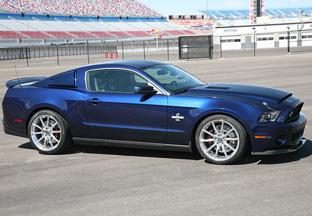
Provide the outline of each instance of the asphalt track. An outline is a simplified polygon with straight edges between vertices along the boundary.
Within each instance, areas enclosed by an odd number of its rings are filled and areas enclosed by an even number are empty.
[[[38,154],[31,146],[27,139],[6,135],[0,127],[0,215],[128,215],[273,215],[312,215],[312,140],[312,128],[309,120],[304,136],[309,140],[303,148],[293,154],[274,156],[247,156],[237,164],[224,166],[206,163],[197,154],[117,148],[76,146],[60,155],[47,156]],[[258,57],[236,57],[220,60],[196,60],[179,62],[175,58],[170,62],[194,74],[206,82],[215,82],[238,83],[268,86],[290,91],[304,101],[303,111],[311,120],[312,116],[312,60],[312,53],[297,53],[292,55],[274,55]],[[32,59],[28,69],[24,60],[0,61],[0,93],[1,101],[6,90],[5,81],[15,78],[14,64],[18,69],[20,77],[31,76],[48,76],[87,63],[86,56],[76,57],[60,58],[61,66],[56,67],[56,58]],[[103,61],[104,56],[92,56],[92,62]],[[155,59],[166,61],[164,56]],[[132,58],[143,58],[138,55],[133,55]]]

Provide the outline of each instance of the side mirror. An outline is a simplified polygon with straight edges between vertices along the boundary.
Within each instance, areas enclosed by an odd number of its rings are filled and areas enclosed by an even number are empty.
[[[157,91],[154,90],[152,86],[139,86],[134,88],[134,93],[137,94],[144,94],[146,95],[155,94]]]

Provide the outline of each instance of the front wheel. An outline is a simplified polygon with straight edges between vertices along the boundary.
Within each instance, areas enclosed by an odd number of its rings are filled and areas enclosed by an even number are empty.
[[[47,110],[43,110],[34,114],[31,118],[28,125],[28,135],[32,146],[36,149],[41,153],[48,154],[56,154],[61,152],[71,143],[71,139],[67,122],[64,119],[64,118],[57,113],[53,111]]]
[[[216,115],[205,118],[198,127],[196,132],[195,137],[196,146],[200,154],[209,162],[217,164],[230,164],[235,162],[243,156],[246,151],[248,144],[248,139],[246,131],[240,123],[234,119],[228,116],[222,115]]]

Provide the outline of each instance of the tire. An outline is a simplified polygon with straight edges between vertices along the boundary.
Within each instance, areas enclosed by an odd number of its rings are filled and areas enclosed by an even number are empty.
[[[215,115],[205,118],[199,125],[196,131],[195,137],[196,147],[198,151],[204,159],[208,162],[216,164],[231,164],[239,160],[245,153],[247,149],[249,140],[246,131],[240,123],[236,120],[228,116],[222,115]]]
[[[69,146],[72,142],[71,136],[70,134],[68,125],[64,118],[57,113],[53,111],[47,110],[43,110],[34,114],[31,118],[28,125],[28,136],[30,140],[31,145],[41,153],[44,154],[56,154],[60,153]]]

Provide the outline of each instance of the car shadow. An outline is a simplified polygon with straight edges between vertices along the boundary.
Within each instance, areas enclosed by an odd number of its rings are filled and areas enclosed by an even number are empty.
[[[27,142],[25,143],[20,145],[18,148],[27,149],[31,150],[35,150],[30,143],[31,142]]]
[[[93,154],[98,154],[117,155],[126,156],[147,157],[164,158],[179,159],[196,160],[200,160],[204,159],[196,152],[196,153],[183,152],[173,151],[151,150],[144,149],[130,148],[110,147],[98,146],[78,145],[74,144],[69,148],[67,149],[63,152],[59,154],[62,155],[66,155],[82,153]],[[19,148],[34,150],[35,150],[30,143],[30,141],[19,146]]]
[[[184,152],[153,150],[140,149],[132,148],[107,147],[99,146],[92,146],[78,145],[74,144],[68,149],[64,151],[61,155],[75,154],[79,153],[96,154],[120,155],[125,156],[150,157],[161,158],[181,159],[192,160],[203,160],[200,154],[196,151],[192,153]],[[251,164],[256,163],[260,165],[271,164],[278,164],[294,162],[308,157],[312,155],[312,140],[307,140],[306,144],[302,148],[295,152],[286,154],[276,155],[261,156],[249,155],[244,156],[241,160],[231,166]],[[19,145],[19,148],[26,149],[35,150],[29,142]]]

